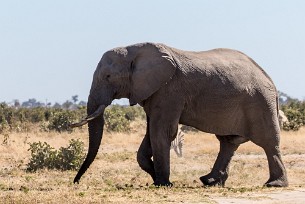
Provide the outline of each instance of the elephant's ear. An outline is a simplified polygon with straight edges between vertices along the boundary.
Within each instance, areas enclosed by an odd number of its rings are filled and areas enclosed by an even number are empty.
[[[165,46],[158,44],[145,43],[147,44],[139,44],[129,47],[130,52],[135,54],[131,64],[131,93],[129,101],[131,106],[141,102],[149,97],[158,90],[164,85],[172,78],[174,74],[176,69],[176,65],[174,60],[168,50]]]

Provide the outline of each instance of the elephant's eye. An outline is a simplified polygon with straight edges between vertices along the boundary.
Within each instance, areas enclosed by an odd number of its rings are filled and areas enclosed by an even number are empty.
[[[103,76],[103,80],[108,81],[109,81],[110,77],[111,77],[110,74],[105,75]]]

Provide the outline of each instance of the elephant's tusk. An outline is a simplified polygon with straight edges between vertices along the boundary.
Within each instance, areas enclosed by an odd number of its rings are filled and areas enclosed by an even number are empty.
[[[92,114],[86,117],[85,120],[90,121],[94,119],[102,114],[106,106],[104,105],[100,105],[98,109]]]
[[[77,123],[75,123],[68,125],[72,128],[79,127],[84,125],[88,123],[89,122],[85,119],[81,119],[83,120]]]
[[[106,106],[104,105],[100,105],[98,109],[92,114],[83,119],[79,122],[78,123],[70,124],[70,127],[73,128],[82,126],[86,124],[90,121],[96,118],[102,114]]]

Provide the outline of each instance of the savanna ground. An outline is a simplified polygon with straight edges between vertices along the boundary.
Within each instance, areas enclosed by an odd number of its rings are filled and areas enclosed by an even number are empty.
[[[268,180],[268,164],[264,153],[262,149],[249,142],[240,146],[231,163],[230,174],[225,188],[214,187],[205,189],[200,182],[199,177],[205,174],[209,173],[218,153],[219,145],[217,139],[212,135],[204,133],[184,133],[183,157],[179,158],[172,149],[171,154],[171,180],[175,186],[171,188],[156,188],[151,185],[152,181],[150,177],[140,169],[136,161],[136,152],[143,137],[145,129],[145,123],[139,121],[134,123],[130,133],[111,133],[105,132],[100,150],[96,159],[82,178],[78,185],[72,183],[76,171],[64,171],[42,170],[35,173],[27,173],[25,169],[30,157],[29,142],[44,141],[57,148],[67,145],[70,139],[80,138],[87,147],[88,139],[85,128],[77,130],[71,134],[50,132],[33,131],[29,133],[13,133],[7,138],[0,134],[0,203],[129,203],[218,203],[305,203],[305,128],[295,132],[282,132],[281,148],[285,165],[287,169],[290,184],[289,188],[263,188],[262,185]],[[5,139],[7,144],[1,144]]]

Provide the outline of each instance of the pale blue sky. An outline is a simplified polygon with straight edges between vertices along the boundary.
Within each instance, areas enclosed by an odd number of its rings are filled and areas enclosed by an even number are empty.
[[[180,49],[199,51],[222,47],[237,49],[247,54],[263,67],[274,81],[278,89],[296,98],[305,99],[305,0],[284,0],[255,0],[251,1],[239,0],[208,1],[204,0],[183,1],[176,0],[168,1],[162,0],[146,1],[90,0],[86,1],[70,0],[60,1],[8,0],[0,2],[0,101],[10,102],[14,99],[24,101],[30,98],[35,98],[40,101],[62,102],[74,95],[78,94],[80,100],[87,100],[93,73],[99,60],[104,52],[114,47],[122,46],[145,41],[156,42],[161,42]]]

